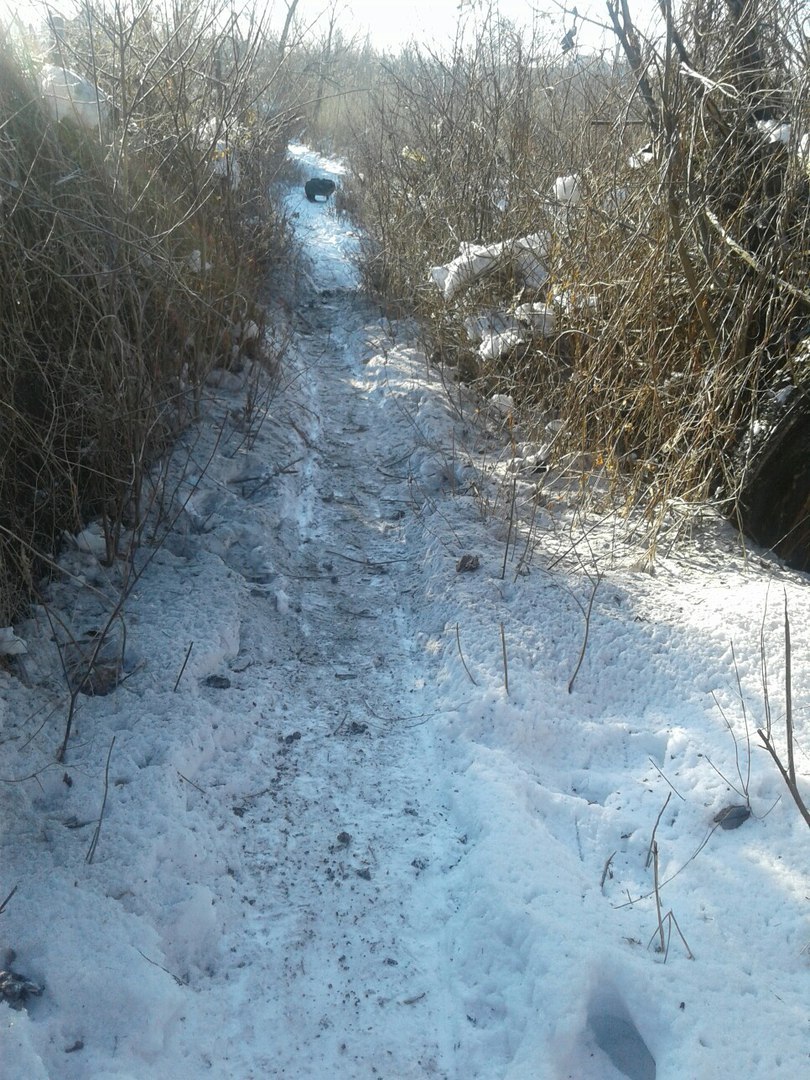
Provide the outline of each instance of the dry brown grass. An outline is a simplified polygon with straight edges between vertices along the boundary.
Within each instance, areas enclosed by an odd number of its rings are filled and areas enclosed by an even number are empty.
[[[137,533],[144,477],[196,410],[199,388],[211,367],[233,362],[237,324],[248,318],[263,322],[258,294],[290,244],[286,223],[270,197],[270,181],[284,155],[288,133],[284,115],[263,116],[250,60],[260,40],[238,41],[212,26],[213,8],[188,8],[180,32],[156,21],[132,24],[123,8],[96,11],[90,41],[66,31],[58,50],[63,63],[86,73],[94,71],[119,110],[103,141],[69,122],[53,123],[43,111],[30,55],[6,42],[0,54],[0,238],[0,448],[0,626],[8,623],[21,607],[59,545],[63,530],[74,531],[96,517],[103,521],[112,560],[122,527]],[[239,187],[220,175],[225,131],[228,161],[239,162]],[[229,76],[227,95],[212,92],[208,70]],[[149,94],[143,94],[143,71],[149,72]],[[142,77],[140,98],[133,88],[137,72]]]
[[[484,395],[508,392],[539,427],[551,416],[563,421],[555,446],[559,452],[584,450],[607,467],[623,500],[643,506],[654,535],[673,500],[715,500],[734,518],[759,429],[781,385],[805,381],[808,351],[797,344],[810,327],[810,208],[808,158],[797,153],[799,137],[810,130],[807,40],[800,30],[800,6],[790,0],[740,6],[714,0],[697,0],[664,42],[644,42],[636,32],[626,3],[613,8],[626,59],[613,68],[598,61],[570,63],[494,24],[476,43],[461,43],[450,59],[417,52],[391,66],[377,94],[374,121],[360,136],[355,163],[366,182],[352,185],[369,231],[364,270],[367,285],[401,308],[418,311],[429,331],[432,355]],[[547,229],[554,233],[547,286],[531,293],[506,275],[488,277],[447,304],[426,278],[429,265],[452,259],[461,240],[491,242]],[[509,309],[526,300],[556,301],[560,316],[557,339],[525,345],[495,362],[482,362],[462,329],[466,314]],[[564,214],[549,205],[546,197],[556,174],[580,173],[584,200]],[[770,141],[758,120],[791,121],[790,142]],[[627,159],[653,135],[654,160],[631,170]]]

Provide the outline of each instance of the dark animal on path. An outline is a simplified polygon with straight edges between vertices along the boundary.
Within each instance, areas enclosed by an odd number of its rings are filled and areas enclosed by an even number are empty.
[[[315,177],[306,182],[304,188],[307,199],[312,202],[316,202],[316,197],[320,196],[328,200],[329,196],[332,195],[336,188],[336,184],[331,179]]]

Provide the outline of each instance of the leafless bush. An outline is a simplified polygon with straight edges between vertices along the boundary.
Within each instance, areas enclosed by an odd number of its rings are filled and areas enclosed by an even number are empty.
[[[645,505],[653,536],[674,500],[714,500],[734,516],[758,440],[781,389],[805,382],[810,351],[804,343],[810,326],[808,43],[800,5],[792,0],[692,0],[677,23],[664,0],[661,40],[643,40],[624,0],[608,6],[624,59],[572,59],[493,20],[473,43],[460,39],[449,57],[416,49],[387,65],[353,161],[365,180],[358,191],[369,232],[363,268],[367,285],[395,303],[419,312],[427,322],[436,361],[453,366],[484,393],[505,392],[543,418],[560,418],[557,451],[586,450],[604,466],[625,498]],[[453,258],[461,241],[492,242],[549,230],[548,280],[541,289],[528,289],[502,268],[448,303],[427,281],[427,267]],[[511,310],[526,300],[551,303],[559,314],[555,339],[523,342],[492,361],[482,360],[462,329],[465,314]],[[578,174],[582,199],[563,211],[548,198],[555,176]]]
[[[0,498],[5,512],[0,537],[0,626],[9,622],[58,545],[63,530],[76,531],[91,518],[102,518],[112,561],[123,526],[137,529],[142,487],[149,468],[195,410],[199,386],[212,365],[228,365],[245,345],[239,331],[248,319],[262,322],[257,295],[274,260],[281,258],[288,240],[286,225],[268,196],[269,182],[286,146],[287,116],[268,106],[266,85],[256,81],[253,64],[263,37],[261,26],[222,19],[218,5],[174,6],[171,16],[155,8],[122,4],[86,8],[75,22],[55,27],[48,60],[77,71],[102,88],[115,108],[109,131],[87,132],[68,121],[52,122],[43,111],[32,53],[6,42],[0,55],[0,267],[5,284],[0,299]]]
[[[574,370],[563,408],[569,432],[586,433],[588,443],[635,477],[655,519],[673,496],[691,499],[719,497],[733,513],[752,437],[775,390],[795,376],[801,380],[795,343],[808,316],[808,178],[798,139],[807,128],[807,77],[786,43],[763,29],[762,14],[780,22],[791,13],[785,4],[707,5],[700,0],[680,31],[669,18],[668,35],[660,48],[639,41],[625,3],[613,6],[614,23],[636,79],[652,136],[651,161],[633,172],[616,213],[605,216],[605,202],[587,205],[574,223],[574,239],[561,266],[595,302],[585,323],[588,341]]]

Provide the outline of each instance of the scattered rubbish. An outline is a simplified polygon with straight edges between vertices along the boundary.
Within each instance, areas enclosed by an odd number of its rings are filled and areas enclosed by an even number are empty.
[[[492,333],[485,335],[478,349],[479,356],[486,361],[497,360],[504,356],[517,346],[525,343],[524,334],[519,330],[506,330],[500,333]]]
[[[581,189],[579,177],[576,173],[570,175],[557,177],[552,188],[552,194],[553,198],[558,204],[572,206],[578,204],[581,199]]]
[[[10,969],[0,971],[0,1001],[5,1001],[12,1009],[22,1009],[30,996],[40,996],[45,988]]]
[[[506,264],[511,264],[514,272],[527,288],[541,288],[548,279],[548,271],[545,265],[551,242],[550,233],[542,232],[520,238],[487,245],[462,242],[459,247],[459,255],[449,263],[431,268],[430,279],[442,292],[446,300],[450,300],[462,289],[486,274]]]
[[[554,308],[542,303],[526,303],[518,306],[515,310],[515,315],[519,322],[528,326],[531,331],[535,334],[548,337],[554,335],[556,328],[556,314]]]

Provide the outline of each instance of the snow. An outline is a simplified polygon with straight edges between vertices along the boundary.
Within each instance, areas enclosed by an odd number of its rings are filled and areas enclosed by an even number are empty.
[[[766,643],[768,693],[778,739],[784,711],[783,605],[790,611],[797,772],[807,796],[808,580],[741,542],[709,509],[688,519],[673,505],[671,527],[691,525],[690,540],[661,541],[654,559],[616,516],[579,507],[562,469],[545,472],[518,421],[487,415],[431,372],[410,325],[383,320],[358,291],[355,230],[327,204],[307,204],[302,183],[286,201],[309,256],[281,378],[246,419],[243,386],[207,387],[205,420],[182,439],[160,482],[176,513],[164,517],[162,545],[144,544],[134,562],[140,573],[119,620],[113,610],[123,566],[102,566],[98,529],[89,527],[66,554],[66,573],[48,586],[48,606],[14,629],[29,651],[0,659],[2,846],[0,902],[17,886],[0,919],[0,946],[16,954],[6,965],[44,989],[19,1011],[0,1004],[0,1076],[5,1080],[196,1080],[200,1077],[572,1080],[795,1077],[806,1074],[808,1053],[807,829],[753,730],[764,722],[760,638]],[[106,696],[79,696],[65,763],[53,763],[70,705],[56,642],[90,641],[109,621],[122,655],[122,682]],[[655,839],[667,948],[659,953],[651,840]],[[302,170],[340,177],[340,165],[295,148]],[[736,829],[721,829],[716,815],[748,799],[753,815]],[[106,802],[92,862],[87,860],[106,787]]]

